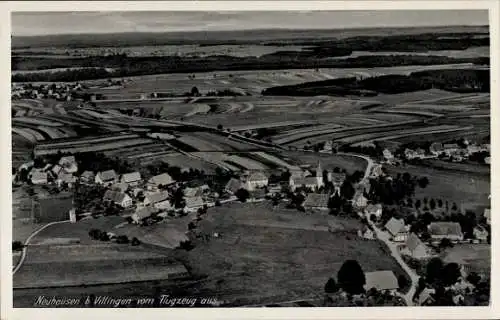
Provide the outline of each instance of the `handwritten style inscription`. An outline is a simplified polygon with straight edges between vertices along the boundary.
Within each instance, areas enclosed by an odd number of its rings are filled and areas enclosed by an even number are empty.
[[[156,297],[147,296],[139,297],[123,297],[101,296],[88,296],[83,298],[75,297],[38,296],[34,302],[34,307],[51,307],[55,308],[60,307],[99,307],[103,308],[116,307],[129,307],[133,306],[142,307],[185,307],[208,306],[218,306],[222,303],[217,298],[211,297],[177,297],[163,294]]]

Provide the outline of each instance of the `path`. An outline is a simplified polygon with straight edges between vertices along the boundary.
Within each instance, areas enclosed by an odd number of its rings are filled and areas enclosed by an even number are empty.
[[[14,268],[12,273],[13,275],[19,270],[23,263],[26,257],[27,252],[27,248],[31,239],[46,228],[53,225],[65,223],[69,222],[69,220],[64,220],[66,221],[62,221],[52,222],[47,224],[43,226],[34,232],[28,237],[24,243],[22,251],[21,256],[17,264]]]

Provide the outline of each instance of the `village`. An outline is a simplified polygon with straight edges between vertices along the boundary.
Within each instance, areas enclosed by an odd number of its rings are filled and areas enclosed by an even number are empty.
[[[377,240],[384,242],[390,250],[391,254],[408,274],[411,279],[398,278],[390,269],[366,273],[366,290],[373,288],[411,305],[429,305],[436,290],[433,284],[419,281],[422,264],[438,257],[440,252],[457,244],[480,245],[490,244],[490,210],[486,209],[482,216],[465,216],[455,207],[446,209],[453,213],[443,215],[435,214],[443,205],[441,198],[439,207],[434,199],[410,215],[403,215],[391,206],[384,205],[377,194],[379,184],[403,181],[408,184],[404,192],[411,196],[413,187],[428,178],[408,177],[392,177],[386,174],[382,163],[375,163],[367,168],[365,173],[358,171],[348,176],[344,169],[322,170],[322,163],[318,160],[317,167],[293,172],[288,171],[269,175],[261,171],[248,171],[190,181],[176,181],[166,171],[144,179],[139,171],[118,174],[114,169],[96,172],[79,170],[78,156],[64,155],[53,163],[38,160],[21,165],[12,179],[15,185],[26,185],[46,192],[34,198],[58,200],[58,207],[43,208],[44,203],[51,203],[38,199],[40,210],[32,209],[26,220],[53,222],[68,220],[73,224],[86,219],[97,219],[101,216],[117,215],[123,218],[123,224],[136,224],[138,228],[165,222],[176,217],[192,217],[186,228],[186,236],[179,238],[179,247],[188,249],[192,247],[191,237],[215,238],[225,236],[216,230],[208,235],[195,231],[209,208],[233,202],[247,203],[258,202],[270,202],[275,208],[281,203],[306,215],[344,215],[358,218],[364,226],[356,232],[359,238],[369,241]],[[463,303],[464,296],[474,288],[468,278],[487,277],[489,271],[480,263],[475,264],[473,260],[461,259],[462,263],[458,264],[454,255],[444,256],[443,263],[454,263],[460,268],[455,281],[445,289],[454,291],[453,300],[455,304]],[[88,234],[92,239],[136,244],[141,243],[139,239],[117,234],[121,230],[101,230],[91,229]],[[400,288],[411,284],[410,289],[404,294],[400,292]],[[356,301],[365,296],[354,295]]]

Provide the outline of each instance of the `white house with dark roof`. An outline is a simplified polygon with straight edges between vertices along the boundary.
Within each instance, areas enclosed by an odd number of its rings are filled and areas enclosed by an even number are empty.
[[[76,160],[74,156],[63,156],[59,161],[59,165],[63,168],[65,172],[70,173],[76,173],[78,170],[78,166]]]
[[[491,224],[491,210],[488,208],[484,209],[484,211],[483,216],[485,217],[488,224]]]
[[[225,186],[224,191],[230,194],[235,194],[237,190],[238,190],[242,187],[242,183],[240,180],[233,178],[231,178],[227,183]]]
[[[146,219],[151,217],[154,214],[158,212],[158,209],[157,209],[153,207],[144,207],[142,208],[138,208],[135,212],[131,217],[135,223],[140,223]]]
[[[432,222],[428,227],[428,231],[431,236],[431,239],[436,242],[446,238],[452,241],[462,241],[464,238],[461,228],[460,224],[456,222]]]
[[[48,182],[48,180],[47,173],[39,170],[37,169],[33,169],[30,173],[30,178],[31,182],[35,185],[40,185],[47,184]]]
[[[488,236],[488,232],[483,226],[477,225],[478,226],[474,227],[473,232],[474,238],[478,240],[480,242],[487,242]]]
[[[376,216],[377,220],[378,218],[379,220],[382,215],[382,213],[383,209],[381,204],[368,204],[365,209],[365,214],[367,219],[371,219],[370,218],[372,214]]]
[[[321,194],[311,193],[309,194],[308,194],[303,204],[304,208],[308,210],[318,210],[325,211],[329,209],[328,206],[329,198],[330,198],[328,194]]]
[[[132,187],[134,187],[140,184],[141,180],[142,181],[140,173],[136,171],[136,172],[127,173],[122,175],[121,179],[121,183],[125,183]]]
[[[84,171],[80,176],[80,182],[88,184],[89,183],[94,183],[95,179],[95,174],[91,171]]]
[[[117,176],[116,172],[112,169],[111,170],[101,171],[103,172],[98,172],[95,177],[95,182],[96,184],[111,185],[117,182]]]
[[[397,279],[392,270],[384,270],[382,271],[366,272],[365,275],[366,282],[364,287],[366,291],[370,290],[370,289],[374,288],[380,291],[387,291],[395,293],[399,287]]]
[[[111,202],[123,208],[127,208],[132,206],[133,202],[131,197],[126,194],[119,191],[111,190],[107,190],[104,195],[103,200],[106,201]]]
[[[144,206],[152,206],[158,209],[165,210],[171,209],[171,204],[169,200],[169,193],[166,191],[162,191],[160,192],[150,193],[146,194],[146,195],[143,202]]]
[[[408,238],[406,242],[405,253],[416,259],[425,259],[429,257],[430,257],[431,253],[430,248],[425,245],[419,238],[416,234],[412,233],[408,236]]]
[[[148,189],[158,189],[159,186],[167,186],[175,183],[176,181],[167,173],[162,173],[162,174],[151,177],[148,181],[147,185]]]
[[[65,182],[70,188],[75,184],[76,180],[76,177],[71,173],[61,172],[58,176],[56,182],[59,187],[63,185]]]
[[[184,211],[189,212],[196,212],[198,209],[203,207],[205,203],[202,197],[185,197],[185,201],[186,205],[185,206]]]
[[[405,227],[405,224],[403,219],[397,219],[393,217],[385,224],[385,228],[389,233],[392,237],[392,241],[397,242],[405,242],[408,237],[408,232]]]
[[[265,187],[267,186],[269,181],[268,178],[263,172],[259,171],[255,171],[251,173],[244,179],[244,188],[248,190],[248,191],[252,191],[256,189]]]

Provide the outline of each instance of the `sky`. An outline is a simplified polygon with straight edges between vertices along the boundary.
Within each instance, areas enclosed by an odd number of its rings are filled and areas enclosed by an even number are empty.
[[[62,34],[99,33],[142,32],[215,31],[265,29],[328,29],[372,27],[431,26],[464,25],[488,25],[488,12],[484,10],[437,10],[433,11],[403,10],[393,11],[277,11],[273,12],[267,11],[256,12],[242,11],[210,12],[163,12],[159,11],[151,12],[104,12],[13,12],[11,19],[13,36],[24,36]]]

